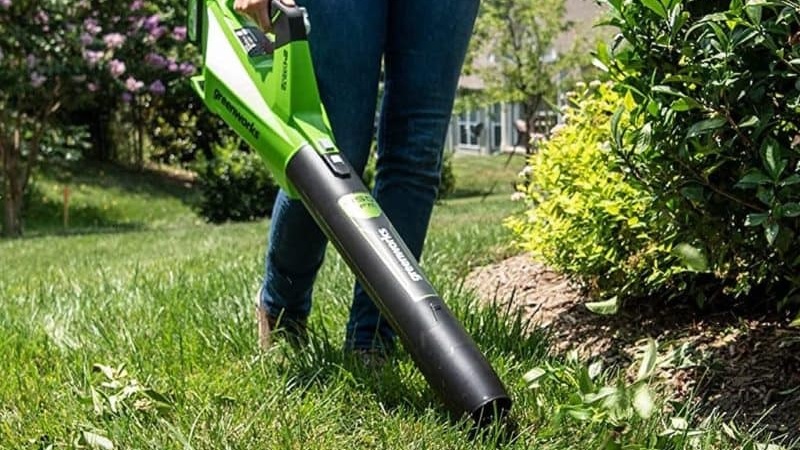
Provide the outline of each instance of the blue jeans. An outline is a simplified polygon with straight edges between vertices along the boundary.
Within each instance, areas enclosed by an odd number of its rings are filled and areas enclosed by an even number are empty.
[[[362,173],[369,156],[373,133],[382,58],[384,62],[385,80],[380,113],[375,184],[373,194],[416,258],[420,258],[440,178],[443,145],[447,131],[461,67],[478,7],[479,0],[299,0],[307,8],[312,26],[309,40],[321,97],[325,105],[338,147],[358,173]],[[261,302],[272,316],[303,321],[311,312],[313,281],[323,261],[327,240],[300,202],[291,199],[281,190],[274,206]],[[356,282],[346,333],[345,349],[392,349],[394,341],[394,332],[360,285]]]

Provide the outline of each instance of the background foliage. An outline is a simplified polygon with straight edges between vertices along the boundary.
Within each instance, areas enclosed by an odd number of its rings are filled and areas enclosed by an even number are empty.
[[[763,0],[631,2],[610,0],[611,14],[609,22],[620,30],[621,39],[613,50],[600,46],[598,57],[622,90],[632,94],[638,106],[631,112],[638,127],[613,125],[615,155],[630,179],[655,198],[654,206],[668,221],[670,241],[688,246],[696,257],[697,276],[679,286],[701,300],[722,296],[740,297],[760,293],[777,300],[796,301],[800,282],[800,242],[796,239],[800,226],[800,120],[800,3],[793,0],[767,1]],[[636,145],[624,145],[628,135]]]
[[[528,182],[523,191],[530,211],[509,221],[524,246],[543,256],[549,263],[582,277],[604,297],[650,295],[691,296],[701,304],[714,299],[767,299],[785,304],[800,299],[800,244],[796,238],[800,225],[800,77],[800,5],[795,1],[635,1],[609,0],[609,23],[621,32],[611,46],[599,45],[596,64],[608,73],[612,83],[589,95],[582,93],[568,114],[567,124],[531,163]]]
[[[271,211],[278,189],[259,156],[253,152],[240,150],[239,139],[233,139],[225,145],[219,145],[214,150],[214,157],[202,164],[198,172],[198,180],[202,198],[198,206],[199,213],[207,220],[213,223],[221,223],[227,221],[248,221],[268,216]]]

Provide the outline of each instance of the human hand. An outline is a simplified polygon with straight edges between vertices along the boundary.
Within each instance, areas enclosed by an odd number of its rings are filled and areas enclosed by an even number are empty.
[[[270,0],[234,0],[234,9],[239,12],[246,14],[252,18],[264,31],[269,31],[271,27],[271,22],[269,13],[270,7]],[[295,0],[279,0],[284,4],[288,6],[295,6]]]

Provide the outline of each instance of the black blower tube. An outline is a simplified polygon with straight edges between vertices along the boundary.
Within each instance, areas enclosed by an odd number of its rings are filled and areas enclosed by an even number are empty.
[[[469,414],[480,426],[507,415],[512,402],[502,383],[486,359],[443,301],[436,293],[387,217],[379,211],[370,214],[369,204],[374,202],[360,178],[340,153],[323,154],[306,145],[294,155],[287,165],[286,174],[317,223],[337,248],[382,313],[386,317],[430,385],[450,411],[458,417]],[[366,208],[359,207],[359,202],[368,204]]]

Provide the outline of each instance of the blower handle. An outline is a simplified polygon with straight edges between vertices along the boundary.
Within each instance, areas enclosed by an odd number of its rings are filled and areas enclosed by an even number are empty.
[[[277,48],[294,41],[307,40],[307,24],[305,16],[305,9],[296,5],[286,5],[280,0],[272,0],[271,5],[270,12],[272,24],[272,29],[275,35],[275,47]]]

